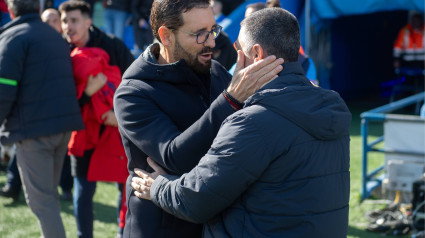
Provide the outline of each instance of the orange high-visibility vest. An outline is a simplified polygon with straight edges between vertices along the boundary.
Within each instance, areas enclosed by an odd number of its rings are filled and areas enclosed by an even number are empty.
[[[424,32],[424,26],[419,30],[414,30],[410,23],[400,30],[397,38],[394,44],[393,53],[394,58],[400,59],[406,61],[425,61]]]

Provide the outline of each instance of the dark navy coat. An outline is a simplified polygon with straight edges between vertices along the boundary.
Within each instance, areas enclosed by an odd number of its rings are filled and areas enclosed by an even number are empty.
[[[127,70],[120,85],[115,94],[114,105],[122,138],[128,159],[128,166],[130,174],[127,186],[128,209],[127,213],[124,237],[144,237],[149,238],[162,237],[166,238],[173,237],[201,237],[202,225],[190,223],[179,219],[167,213],[149,201],[135,197],[129,183],[134,174],[133,169],[138,168],[153,171],[148,166],[146,160],[148,155],[172,174],[181,175],[196,166],[200,159],[209,149],[222,123],[226,117],[232,114],[234,110],[221,93],[228,85],[231,79],[225,68],[215,61],[212,62],[211,74],[205,75],[196,75],[187,65],[183,59],[173,64],[159,65],[151,52],[153,48],[158,49],[159,44],[154,44],[145,51]]]
[[[15,19],[0,29],[0,124],[5,121],[4,126],[4,134],[1,138],[1,143],[13,143],[23,139],[40,137],[70,131],[84,129],[76,94],[69,48],[65,40],[50,26],[42,22],[38,14],[25,14]]]
[[[203,237],[230,237],[341,238],[347,236],[350,182],[349,165],[349,131],[351,115],[345,103],[336,92],[313,86],[305,76],[299,63],[286,63],[278,78],[268,84],[245,102],[245,107],[227,118],[220,129],[210,149],[195,168],[180,178],[172,175],[159,176],[152,185],[150,194],[153,202],[172,214],[192,222],[205,223]]]

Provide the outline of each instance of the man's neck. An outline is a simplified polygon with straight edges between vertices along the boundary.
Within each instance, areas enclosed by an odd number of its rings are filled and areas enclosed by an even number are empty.
[[[175,61],[169,49],[165,48],[162,44],[158,44],[160,45],[160,50],[158,59],[158,63],[161,64],[167,64],[174,63]]]
[[[88,32],[85,36],[81,41],[74,44],[76,48],[77,47],[81,47],[79,48],[87,46],[88,43],[90,39],[90,31],[88,31]]]

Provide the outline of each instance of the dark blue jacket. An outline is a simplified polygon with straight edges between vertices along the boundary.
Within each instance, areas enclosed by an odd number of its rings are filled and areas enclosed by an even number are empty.
[[[203,237],[230,237],[341,238],[347,236],[350,182],[349,165],[349,131],[351,115],[346,105],[336,92],[313,86],[305,77],[300,63],[286,63],[278,78],[271,82],[245,102],[245,107],[226,119],[209,151],[195,168],[180,178],[171,175],[159,176],[151,187],[151,200],[167,211],[179,217],[193,222],[206,223],[203,233]]]
[[[159,44],[154,44],[145,51],[129,68],[125,73],[122,81],[115,94],[114,104],[120,131],[128,159],[128,166],[130,174],[129,181],[134,174],[133,169],[140,168],[151,171],[147,164],[146,159],[148,155],[172,174],[180,175],[191,170],[198,163],[200,158],[208,151],[222,123],[226,117],[232,114],[234,110],[221,93],[228,85],[231,78],[225,69],[213,60],[211,74],[198,76],[187,65],[183,59],[173,64],[159,65],[151,52],[153,48],[158,49]],[[149,238],[162,237],[166,238],[173,237],[201,237],[202,226],[181,220],[165,212],[151,202],[134,196],[134,191],[127,182],[128,207],[124,237],[144,237]]]
[[[26,14],[15,19],[0,29],[0,124],[6,120],[4,127],[5,134],[1,137],[1,143],[12,143],[23,139],[51,135],[63,132],[84,129],[77,100],[70,55],[68,46],[64,39],[50,26],[42,22],[38,14]]]

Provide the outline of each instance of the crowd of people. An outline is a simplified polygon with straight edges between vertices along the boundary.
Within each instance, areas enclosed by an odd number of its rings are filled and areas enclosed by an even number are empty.
[[[93,199],[97,181],[115,182],[119,191],[117,202],[117,237],[340,237],[347,236],[350,177],[349,170],[349,133],[351,114],[338,93],[318,87],[306,75],[309,71],[309,58],[300,46],[300,31],[296,17],[280,7],[280,1],[271,0],[248,5],[237,41],[233,44],[220,25],[226,18],[223,12],[225,2],[205,0],[103,0],[105,23],[103,30],[92,23],[94,1],[72,0],[65,1],[8,0],[0,2],[2,26],[0,33],[0,141],[3,155],[10,157],[7,184],[0,190],[0,195],[17,200],[22,186],[28,206],[37,217],[43,237],[66,237],[60,214],[58,186],[62,187],[61,198],[73,201],[78,237],[93,237]],[[124,27],[132,23],[136,48],[142,53],[135,58],[123,41]]]

